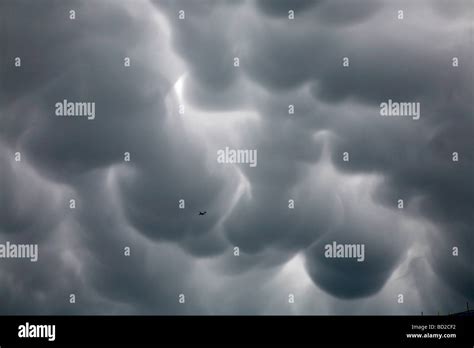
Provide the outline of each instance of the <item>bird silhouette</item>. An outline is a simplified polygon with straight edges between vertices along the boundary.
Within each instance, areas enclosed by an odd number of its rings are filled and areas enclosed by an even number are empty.
[[[206,214],[207,212],[208,211],[201,212],[200,210],[199,212],[199,216],[202,216]]]

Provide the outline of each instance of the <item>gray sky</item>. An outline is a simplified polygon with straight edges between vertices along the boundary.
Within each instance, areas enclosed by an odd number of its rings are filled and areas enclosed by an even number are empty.
[[[474,301],[474,212],[473,4],[466,0],[377,1],[373,0],[276,0],[36,1],[0,1],[0,243],[38,243],[40,260],[0,259],[0,314],[392,314],[445,313],[463,310],[466,301]],[[55,117],[55,103],[65,100],[96,103],[96,119]],[[245,164],[223,165],[216,162],[216,150],[226,148],[258,150],[258,165],[254,168]],[[365,261],[325,258],[324,247],[331,242],[365,244]],[[421,103],[420,119],[380,116],[380,103],[390,100]],[[349,57],[350,67],[342,67],[342,57]],[[131,162],[123,162],[124,151],[131,154]],[[186,209],[178,209],[178,200],[185,199]],[[452,152],[459,152],[459,162],[452,162]],[[69,199],[76,199],[76,209],[69,209]],[[296,11],[294,20],[287,19],[289,9]],[[288,115],[289,104],[295,105],[295,115]],[[76,304],[69,303],[69,294],[76,294]],[[131,67],[124,67],[124,57],[130,57]],[[397,209],[398,199],[404,199],[404,209]],[[184,294],[187,302],[179,304],[178,294]],[[22,160],[16,163],[14,152],[21,152]],[[295,201],[295,209],[288,209],[288,199]],[[452,247],[459,247],[459,256],[452,256]],[[288,303],[288,294],[294,294],[296,303]],[[453,56],[459,59],[459,67],[452,67]],[[179,10],[185,10],[185,20],[178,19]],[[240,58],[240,67],[233,67],[234,57]],[[345,151],[350,153],[349,163],[342,160]],[[15,67],[15,57],[21,57],[21,67]],[[404,303],[397,303],[399,293],[404,295]],[[234,247],[240,247],[240,256],[234,256]],[[123,256],[128,245],[132,255]],[[77,18],[69,19],[71,9]]]

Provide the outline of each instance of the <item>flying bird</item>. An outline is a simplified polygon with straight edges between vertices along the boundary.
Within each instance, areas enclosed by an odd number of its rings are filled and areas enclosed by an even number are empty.
[[[206,214],[207,212],[208,211],[201,212],[200,210],[199,212],[199,216],[202,216]]]

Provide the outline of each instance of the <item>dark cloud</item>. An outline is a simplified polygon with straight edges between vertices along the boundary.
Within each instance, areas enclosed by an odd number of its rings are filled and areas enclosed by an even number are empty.
[[[306,262],[309,274],[314,281],[325,290],[342,298],[350,298],[368,296],[379,291],[398,264],[408,246],[406,233],[398,221],[398,216],[391,215],[390,211],[380,211],[376,214],[368,207],[362,207],[355,211],[343,210],[344,220],[340,221],[337,227],[308,249],[306,257]],[[354,259],[333,259],[325,257],[325,245],[332,245],[334,241],[339,244],[363,244],[365,253],[363,262],[359,262]]]
[[[469,186],[470,153],[454,174],[449,150],[439,153],[433,142],[452,140],[451,149],[458,148],[467,153],[472,144],[466,134],[459,136],[460,128],[471,129],[472,123],[469,116],[472,105],[463,91],[472,90],[470,75],[472,68],[466,63],[456,70],[450,65],[453,55],[466,62],[471,53],[467,50],[468,32],[452,34],[440,31],[433,18],[417,25],[413,21],[423,10],[423,6],[402,2],[398,7],[369,1],[357,4],[356,8],[344,1],[313,6],[301,19],[292,23],[285,17],[290,5],[280,2],[257,2],[257,6],[267,14],[280,16],[279,22],[264,18],[255,21],[250,15],[246,27],[230,33],[226,30],[213,33],[212,41],[233,44],[230,50],[241,52],[242,70],[247,77],[274,95],[254,103],[261,119],[254,131],[247,132],[242,143],[255,145],[266,160],[255,170],[243,169],[252,189],[252,198],[242,200],[234,209],[226,227],[226,232],[233,243],[243,245],[247,250],[255,252],[283,240],[286,247],[309,244],[328,231],[324,222],[329,214],[312,201],[298,210],[303,214],[294,220],[284,204],[290,195],[287,190],[307,175],[307,170],[300,171],[293,153],[303,154],[302,148],[311,149],[314,142],[311,132],[301,133],[299,120],[313,131],[328,130],[334,135],[330,139],[332,160],[338,169],[352,173],[376,173],[385,178],[373,198],[394,210],[401,195],[408,202],[421,196],[447,214],[443,220],[457,219],[470,220],[469,216],[454,208],[451,215],[444,207],[444,202],[472,196]],[[308,267],[313,279],[332,293],[344,297],[365,296],[379,290],[403,256],[408,245],[390,249],[387,245],[375,259],[374,265],[386,265],[370,273],[371,265],[361,266],[360,281],[343,292],[330,263],[324,267],[313,265],[309,256]],[[380,119],[378,105],[388,99],[421,102],[423,116],[419,122],[401,123],[407,121]],[[309,85],[316,101],[311,107],[298,108],[297,116],[291,126],[283,119],[288,105],[299,99],[295,90]],[[443,180],[458,176],[457,183],[464,193],[445,185],[447,195],[435,193]],[[191,91],[200,96],[213,89],[206,79],[198,79],[201,83]],[[216,66],[230,64],[230,58],[208,50],[209,61],[218,59]],[[203,40],[194,32],[195,40],[187,46],[190,52],[206,46],[207,34]],[[181,52],[190,65],[203,72],[202,57],[196,61],[194,55]],[[454,126],[441,109],[456,113],[463,127]],[[358,229],[372,231],[373,217],[367,217]],[[175,28],[177,40],[187,32],[185,26],[176,22]],[[226,17],[202,13],[201,23]],[[422,36],[445,43],[440,46],[428,46]],[[350,151],[352,160],[350,164],[342,162],[343,151]],[[342,57],[350,57],[350,69],[341,68]],[[335,105],[318,114],[319,102]],[[407,25],[397,19],[399,9],[404,9]],[[430,213],[422,206],[416,213],[431,219]],[[464,43],[453,49],[448,43],[453,39]],[[381,236],[371,238],[373,249],[379,244]],[[317,155],[304,158],[314,163],[319,160]],[[230,80],[224,75],[221,81],[225,82],[227,92]],[[439,184],[436,188],[426,186],[429,181]],[[314,208],[314,214],[304,211],[306,206]],[[217,72],[208,76],[219,79],[222,75]],[[219,96],[206,99],[211,105]],[[356,221],[348,221],[351,231]],[[252,226],[259,226],[257,236]],[[434,133],[443,132],[442,139]],[[332,25],[340,25],[336,32]],[[315,143],[314,154],[319,152]],[[326,20],[315,21],[318,16]],[[391,198],[382,196],[389,192]],[[229,68],[228,74],[236,72]]]
[[[41,255],[38,264],[2,260],[0,293],[3,313],[114,313],[149,314],[221,313],[225,314],[288,313],[287,292],[300,290],[307,306],[295,307],[297,313],[358,313],[342,299],[365,299],[364,313],[411,313],[421,307],[456,312],[458,303],[473,297],[472,215],[474,191],[471,178],[473,169],[472,69],[467,2],[456,0],[448,9],[442,2],[334,1],[152,1],[133,5],[126,1],[50,1],[50,7],[29,0],[2,3],[0,37],[4,43],[0,72],[0,238],[39,243]],[[96,120],[55,118],[53,104],[64,99],[96,102]],[[421,120],[379,117],[379,104],[387,99],[421,102]],[[216,150],[228,147],[258,150],[258,167],[216,164]],[[325,243],[365,243],[366,261],[326,259],[323,253]],[[392,307],[393,296],[404,291],[412,308]],[[77,292],[79,305],[68,304],[69,293]],[[187,305],[178,304],[178,293],[186,293]],[[12,65],[15,56],[23,58],[20,70]],[[77,209],[68,209],[69,198],[77,199]],[[342,57],[350,57],[350,68],[342,68]],[[124,68],[123,57],[131,57],[132,67]],[[13,161],[15,151],[22,152],[22,162]],[[460,162],[451,161],[453,151],[460,152]],[[185,103],[186,115],[178,114],[179,103]],[[403,9],[407,18],[398,21],[397,10]],[[451,67],[452,57],[459,57],[460,67]],[[402,197],[406,208],[398,211],[396,203]],[[460,256],[452,256],[452,246],[460,246]],[[76,20],[68,20],[69,9],[76,10]],[[288,9],[296,10],[295,20],[288,20]],[[124,246],[131,246],[131,257],[123,256]],[[344,151],[350,152],[350,163],[341,160]],[[131,162],[123,162],[124,151],[131,153]],[[178,209],[178,200],[185,199],[186,209]],[[233,67],[233,57],[240,57],[240,67]],[[289,104],[295,105],[295,115],[288,115]],[[178,19],[179,10],[186,11],[186,20]],[[232,255],[235,246],[241,248],[239,257]],[[435,304],[436,292],[446,299]],[[295,200],[295,209],[288,209],[289,199]],[[203,209],[208,212],[204,218],[196,214]]]

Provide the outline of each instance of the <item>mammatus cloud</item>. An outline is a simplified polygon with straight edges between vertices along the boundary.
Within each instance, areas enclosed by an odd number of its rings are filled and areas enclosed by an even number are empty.
[[[307,314],[407,314],[456,311],[474,297],[473,222],[473,121],[472,5],[465,1],[442,2],[376,1],[204,1],[73,1],[67,3],[49,0],[50,6],[31,1],[4,2],[1,6],[2,66],[0,72],[0,242],[38,243],[40,252],[38,263],[4,259],[0,261],[1,313],[83,314],[253,314],[276,313]],[[95,102],[96,119],[56,117],[54,105],[62,100]],[[421,103],[421,119],[381,117],[379,104],[388,100]],[[217,163],[216,151],[226,148],[258,150],[258,166]],[[326,257],[324,250],[332,242],[365,245],[365,260]]]

